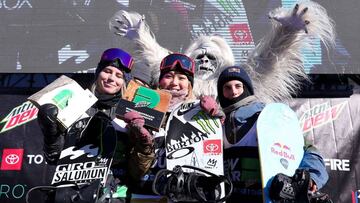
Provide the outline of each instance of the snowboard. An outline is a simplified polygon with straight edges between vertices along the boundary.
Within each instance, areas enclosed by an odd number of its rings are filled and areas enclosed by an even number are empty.
[[[65,140],[65,145],[60,155],[51,184],[52,186],[56,187],[55,202],[90,202],[88,203],[95,202],[99,197],[100,190],[105,186],[106,180],[110,171],[110,168],[116,148],[117,138],[115,129],[111,125],[111,121],[110,121],[95,115],[88,122],[85,129],[81,132],[73,132],[70,130]]]
[[[257,121],[257,136],[261,170],[261,174],[263,193],[263,202],[268,203],[272,202],[269,197],[269,189],[272,179],[276,174],[281,173],[292,177],[299,166],[304,154],[303,148],[304,144],[304,139],[296,113],[287,105],[280,103],[272,103],[265,106],[265,107],[260,114]]]
[[[223,129],[219,118],[215,118],[208,115],[201,109],[199,100],[184,103],[175,108],[169,116],[168,122],[166,128],[165,142],[166,164],[167,171],[178,171],[177,166],[183,166],[182,171],[186,173],[199,173],[208,177],[215,175],[220,176],[224,176],[223,157]],[[218,198],[225,199],[225,187],[224,182],[219,185],[220,194]],[[195,169],[203,170],[201,172]]]
[[[220,119],[211,117],[201,110],[200,104],[198,100],[181,104],[170,114],[166,129],[165,144],[167,169],[172,170],[177,165],[188,165],[203,169],[217,175],[223,175],[223,133],[222,126]],[[187,172],[191,172],[191,169],[183,169]]]

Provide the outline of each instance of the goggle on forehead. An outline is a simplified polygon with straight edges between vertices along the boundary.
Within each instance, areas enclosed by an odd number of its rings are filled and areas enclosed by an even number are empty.
[[[163,59],[161,63],[160,68],[161,71],[165,70],[170,69],[170,70],[175,68],[177,64],[179,64],[182,70],[186,72],[191,74],[193,76],[195,72],[195,63],[191,58],[187,56],[182,54],[175,53],[167,56]]]
[[[134,63],[134,60],[132,56],[128,53],[120,49],[115,48],[111,48],[111,49],[106,50],[101,57],[101,61],[106,62],[106,61],[110,63],[110,64],[120,68],[123,68],[125,72],[129,73]]]

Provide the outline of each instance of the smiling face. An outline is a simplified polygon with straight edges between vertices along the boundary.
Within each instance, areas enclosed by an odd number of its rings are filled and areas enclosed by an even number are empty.
[[[223,86],[222,91],[223,89],[223,96],[227,99],[232,100],[240,96],[244,91],[243,87],[243,83],[241,81],[237,80],[233,80],[226,82]]]
[[[187,77],[186,75],[176,71],[170,71],[164,74],[159,82],[159,85],[161,89],[173,90],[180,91],[188,91],[190,82]]]
[[[99,93],[106,94],[115,94],[119,92],[122,88],[125,83],[124,76],[123,72],[117,68],[112,66],[107,66],[100,72],[98,76],[96,81],[97,85],[97,89]]]

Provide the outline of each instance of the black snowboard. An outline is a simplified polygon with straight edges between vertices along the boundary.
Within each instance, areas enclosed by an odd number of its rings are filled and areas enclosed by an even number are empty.
[[[83,203],[95,203],[101,195],[101,190],[105,185],[106,179],[108,175],[112,161],[115,152],[117,139],[115,130],[111,124],[111,120],[98,114],[90,118],[85,129],[81,132],[70,132],[65,141],[65,146],[61,153],[52,181],[51,185],[56,187],[55,200],[56,203],[65,203],[70,202]],[[79,122],[86,122],[85,120]]]

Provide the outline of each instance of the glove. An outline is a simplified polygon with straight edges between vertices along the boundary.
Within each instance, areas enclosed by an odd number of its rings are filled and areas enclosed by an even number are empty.
[[[224,113],[220,110],[220,108],[215,99],[211,96],[201,96],[200,99],[200,106],[203,111],[209,115],[215,117],[220,118],[221,123],[224,123],[226,117]]]
[[[275,201],[286,200],[290,202],[295,200],[299,202],[304,202],[308,203],[309,202],[309,198],[308,194],[310,186],[310,175],[308,171],[301,169],[297,169],[293,177],[290,177],[284,174],[280,173],[278,174],[274,177],[270,186],[269,192],[270,194],[270,198]]]
[[[56,105],[48,103],[49,104],[45,104],[39,107],[38,116],[37,114],[38,122],[46,137],[56,137],[59,135],[58,130],[59,129],[58,127],[56,118],[58,114],[58,109]]]
[[[135,111],[130,111],[132,112],[128,112],[124,114],[124,121],[130,125],[135,126],[143,127],[145,122],[144,118],[139,113]]]
[[[145,16],[135,12],[128,12],[124,10],[119,10],[112,18],[112,19],[109,24],[110,28],[114,33],[115,34],[120,36],[125,37],[131,40],[138,39],[139,37],[139,32],[145,29],[146,24],[145,21]]]
[[[124,114],[124,120],[127,124],[131,134],[135,135],[134,137],[132,136],[131,138],[136,147],[139,152],[141,152],[145,154],[149,154],[152,150],[148,147],[153,145],[153,139],[151,134],[144,126],[145,120],[138,112],[132,111]]]
[[[44,144],[43,148],[44,152],[44,156],[48,164],[55,164],[59,157],[64,143],[64,137],[60,135],[62,134],[59,129],[56,118],[58,114],[58,107],[53,104],[48,103],[43,105],[39,107],[38,116],[37,114],[38,119],[37,119],[41,129],[44,135]]]
[[[306,13],[308,11],[308,7],[303,8],[299,13],[299,4],[296,4],[294,8],[291,13],[281,12],[277,10],[274,11],[276,12],[272,12],[269,14],[269,18],[277,21],[283,25],[283,26],[288,28],[289,30],[296,31],[304,30],[306,34],[307,33],[308,33],[307,27],[306,26],[310,23],[308,20],[304,20],[303,17]]]
[[[310,194],[310,203],[333,203],[333,202],[330,198],[328,194],[317,191],[315,192]]]

